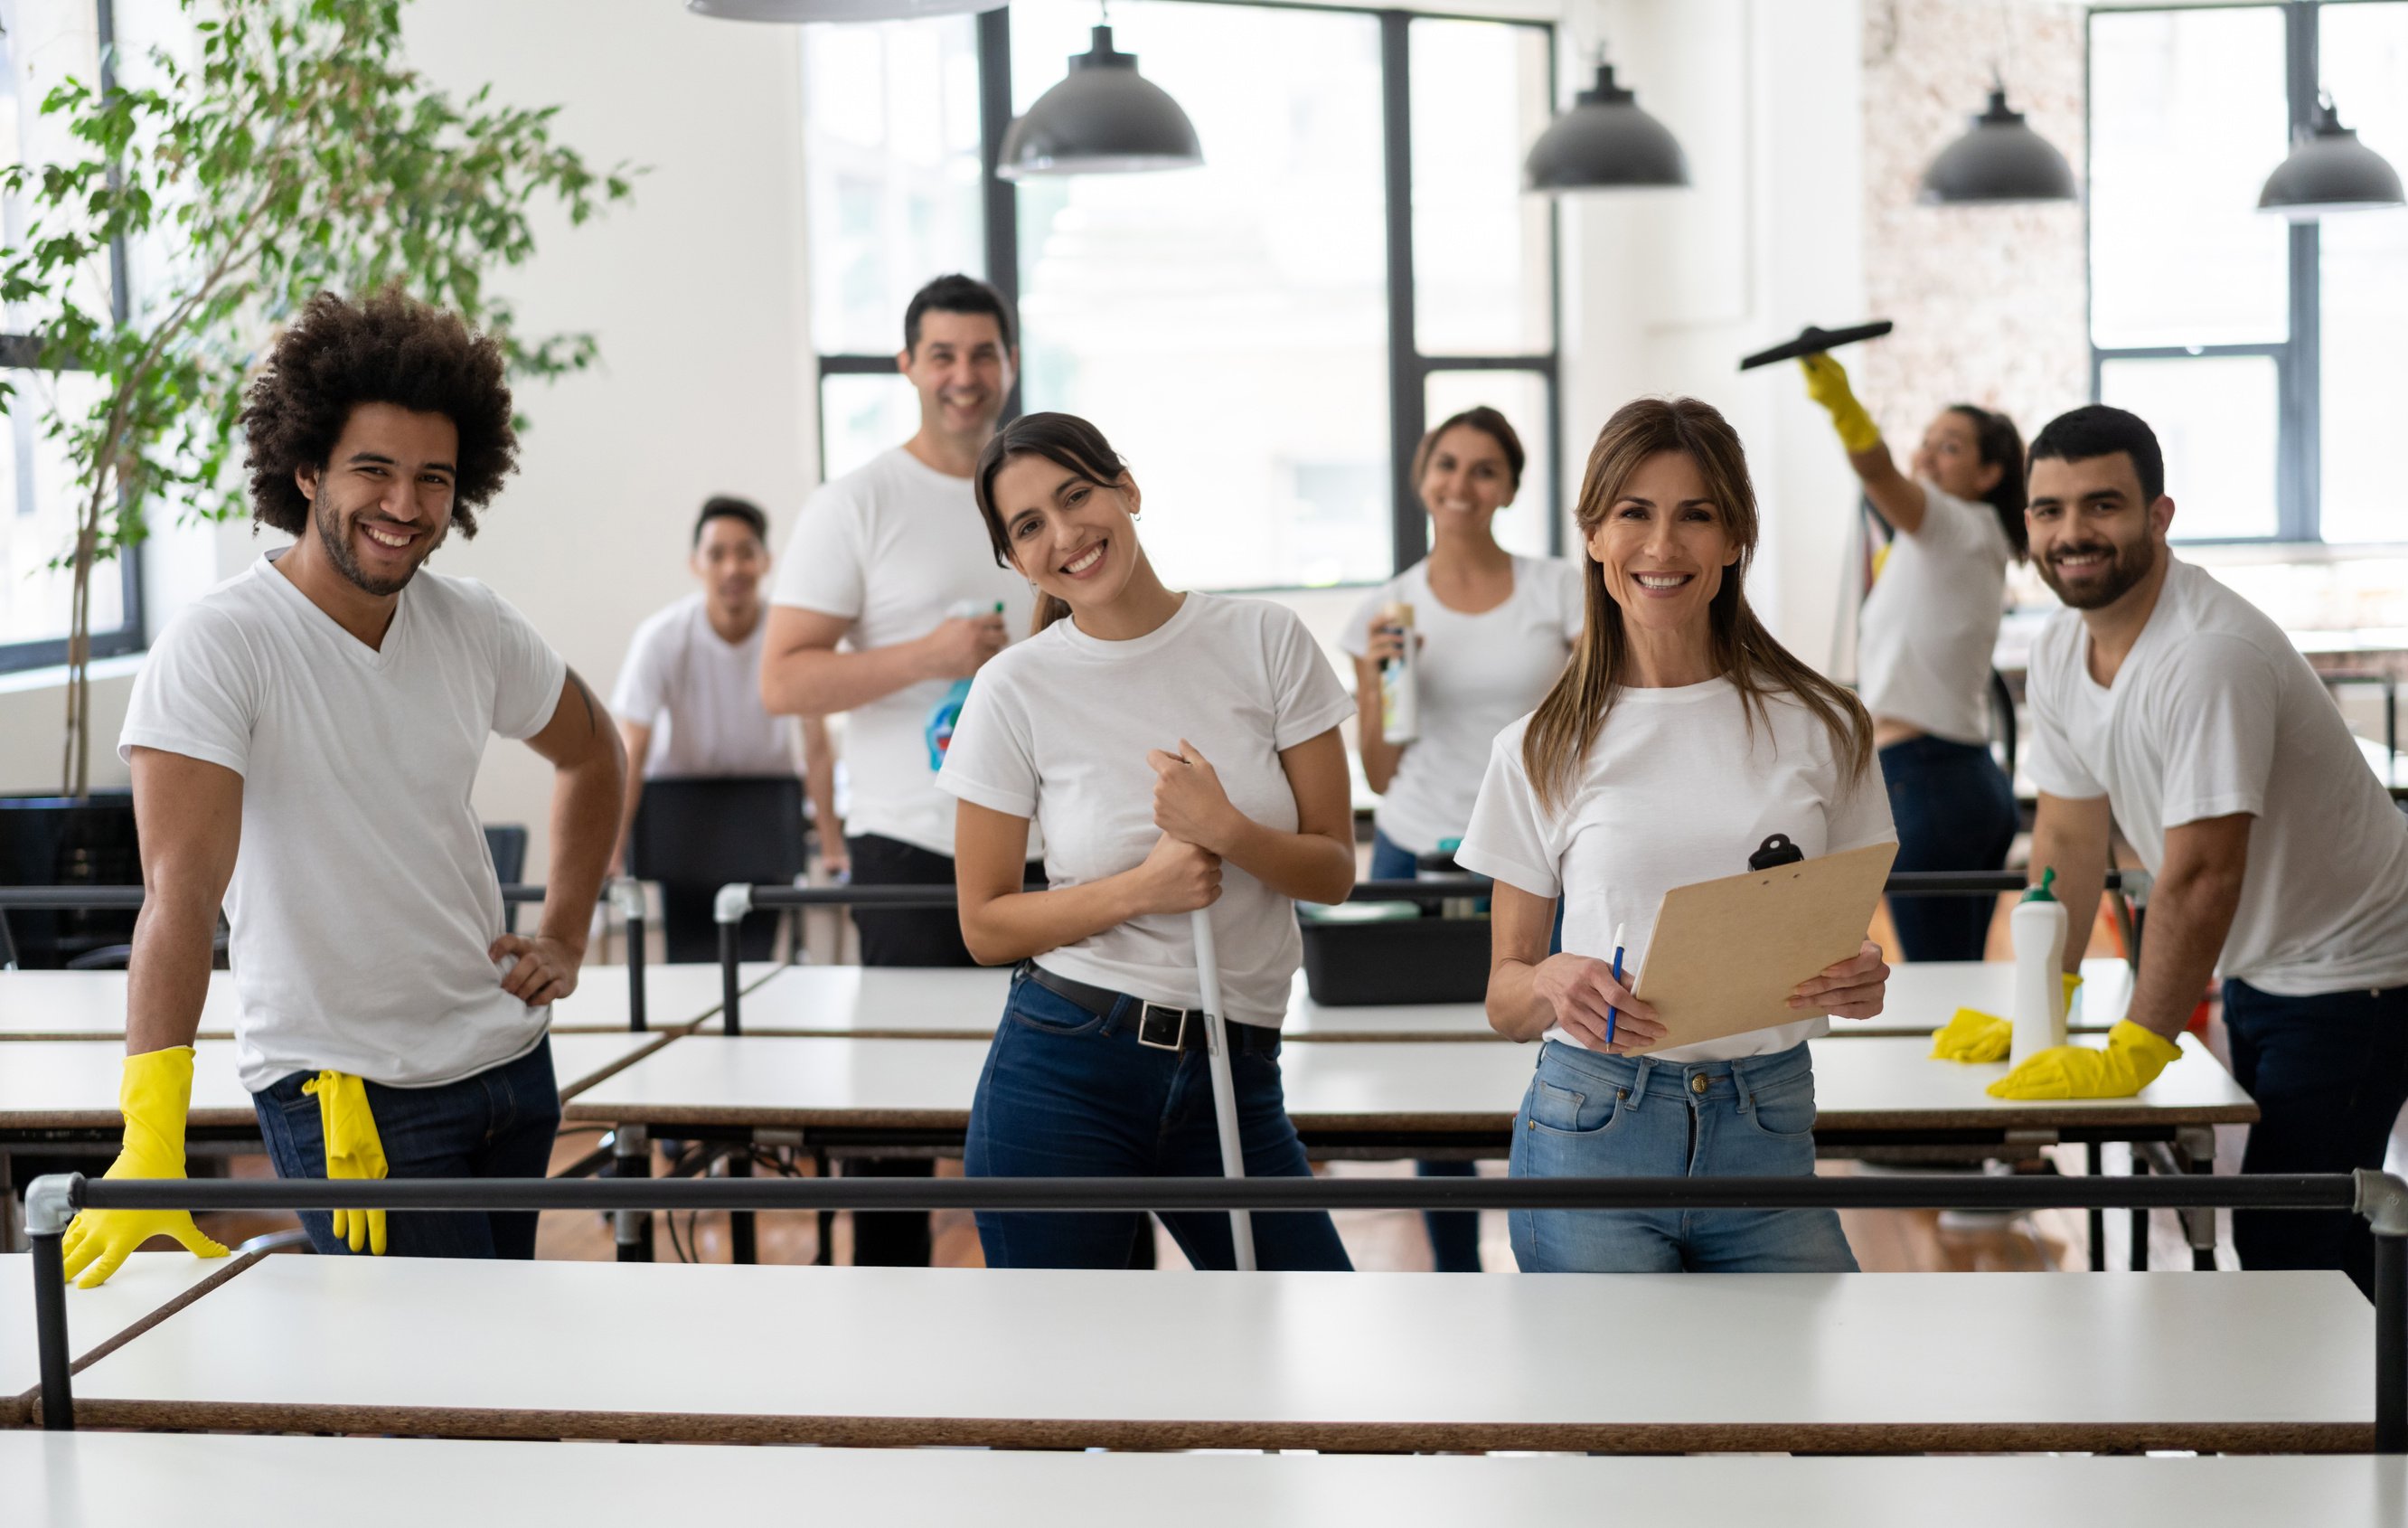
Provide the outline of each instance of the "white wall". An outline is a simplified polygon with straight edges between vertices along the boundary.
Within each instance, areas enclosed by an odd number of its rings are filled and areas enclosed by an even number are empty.
[[[1828,327],[1857,320],[1865,300],[1859,229],[1861,190],[1859,16],[1856,0],[1629,0],[1606,13],[1617,79],[1682,142],[1693,182],[1686,190],[1588,194],[1565,202],[1566,505],[1572,505],[1588,447],[1612,410],[1635,396],[1689,394],[1713,404],[1732,422],[1747,449],[1764,526],[1749,596],[1781,640],[1818,668],[1829,662],[1832,628],[1844,597],[1842,563],[1858,490],[1821,413],[1806,401],[1793,368],[1738,373],[1737,359],[1816,322]],[[1562,50],[1586,80],[1593,50],[1585,6],[1569,10],[1578,46]]]

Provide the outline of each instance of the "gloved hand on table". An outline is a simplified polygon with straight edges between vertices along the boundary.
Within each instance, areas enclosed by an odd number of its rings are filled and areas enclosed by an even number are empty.
[[[2006,1099],[2129,1098],[2154,1080],[2166,1065],[2181,1058],[2178,1045],[2128,1019],[2119,1021],[2110,1031],[2104,1050],[2074,1045],[2054,1047],[2033,1056],[1985,1089],[1992,1096]]]
[[[1829,412],[1836,431],[1844,449],[1852,454],[1870,451],[1882,441],[1880,430],[1859,401],[1853,396],[1844,368],[1826,353],[1801,357],[1799,363],[1807,377],[1809,396]]]
[[[108,1178],[182,1178],[186,1175],[185,1139],[194,1054],[191,1045],[127,1055],[121,1074],[121,1108],[124,1122],[121,1153],[105,1175]],[[64,1275],[87,1290],[102,1284],[146,1241],[155,1235],[170,1236],[199,1258],[223,1258],[228,1249],[200,1232],[188,1211],[85,1210],[67,1228],[62,1244]]]
[[[2012,1051],[2012,1021],[1970,1008],[1959,1008],[1947,1025],[1934,1032],[1931,1058],[1970,1062],[1993,1062],[2006,1058]],[[2063,1003],[2070,1016],[2075,993],[2084,979],[2077,973],[2063,973]]]
[[[328,1179],[383,1179],[389,1168],[360,1076],[325,1070],[302,1087],[305,1093],[315,1095],[320,1103]],[[380,1257],[388,1250],[386,1210],[337,1210],[333,1211],[333,1232],[355,1253],[365,1250]]]

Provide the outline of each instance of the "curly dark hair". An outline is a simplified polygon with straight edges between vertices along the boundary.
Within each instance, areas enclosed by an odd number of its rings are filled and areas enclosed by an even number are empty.
[[[452,522],[464,538],[477,533],[476,508],[490,500],[517,465],[511,402],[502,349],[493,338],[473,334],[458,315],[419,301],[396,287],[387,287],[354,303],[329,292],[317,295],[276,343],[261,373],[249,385],[241,416],[254,518],[262,525],[297,536],[309,525],[309,504],[294,477],[305,465],[323,470],[354,407],[380,402],[451,418],[459,435]]]

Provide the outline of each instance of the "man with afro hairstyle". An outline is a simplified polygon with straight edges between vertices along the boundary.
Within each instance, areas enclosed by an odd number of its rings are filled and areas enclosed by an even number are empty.
[[[591,913],[611,852],[625,762],[603,705],[515,610],[480,584],[421,569],[453,530],[466,538],[516,462],[502,352],[454,316],[389,289],[354,303],[322,293],[281,337],[248,392],[242,420],[255,520],[295,538],[199,599],[161,634],[137,679],[119,748],[131,766],[147,895],[134,935],[122,1097],[125,1141],[110,1176],[181,1176],[194,1049],[221,903],[231,926],[236,1065],[280,1177],[544,1176],[560,1110],[547,1040],[549,1004],[575,989]],[[524,741],[555,770],[548,897],[532,936],[505,933],[497,879],[469,795],[491,733]],[[317,1252],[532,1258],[533,1214],[337,1212],[302,1215]],[[86,1211],[67,1232],[68,1271],[96,1285],[150,1234],[167,1234],[203,1257],[223,1254],[182,1212]]]

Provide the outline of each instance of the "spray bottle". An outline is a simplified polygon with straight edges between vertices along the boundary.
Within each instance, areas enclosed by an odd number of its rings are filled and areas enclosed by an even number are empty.
[[[966,676],[954,681],[931,713],[923,732],[932,772],[942,768],[962,709],[970,690],[971,677]],[[1001,599],[989,602],[958,601],[948,610],[948,619],[969,618],[1002,614],[1005,607]]]
[[[1383,661],[1381,668],[1383,739],[1390,744],[1411,743],[1418,739],[1417,641],[1412,605],[1399,601],[1389,605],[1381,613],[1382,624],[1402,631],[1401,655]]]
[[[2053,896],[2054,868],[2046,868],[2039,885],[2028,889],[2011,914],[2011,932],[2015,971],[2010,1067],[2018,1066],[2034,1054],[2067,1043],[2067,1021],[2062,973],[2068,918],[2063,904]]]

